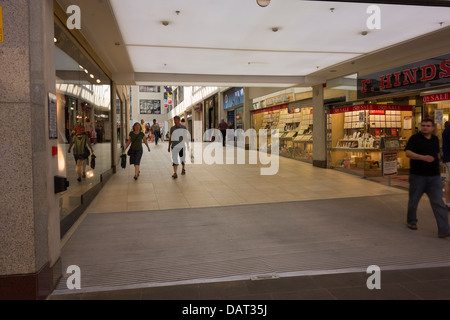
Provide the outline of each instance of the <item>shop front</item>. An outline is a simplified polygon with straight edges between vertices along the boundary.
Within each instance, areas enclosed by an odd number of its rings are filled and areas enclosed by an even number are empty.
[[[360,104],[347,106],[330,108],[328,112],[328,127],[331,140],[328,159],[328,166],[366,177],[382,177],[383,153],[396,153],[398,174],[408,174],[409,160],[405,155],[404,148],[409,137],[413,134],[412,117],[413,106],[409,105],[377,104]]]
[[[346,171],[379,181],[386,181],[386,175],[398,181],[399,185],[406,186],[409,172],[409,160],[405,154],[404,149],[409,138],[414,134],[420,131],[420,124],[423,119],[430,118],[434,120],[436,124],[435,134],[441,139],[445,121],[448,121],[450,113],[450,54],[410,64],[358,77],[357,101],[327,106],[328,158],[328,167]]]
[[[265,100],[253,105],[252,115],[253,127],[259,135],[259,129],[267,129],[268,146],[270,146],[272,137],[278,137],[279,141],[279,155],[305,161],[312,163],[312,132],[313,128],[312,99],[307,99],[299,101],[293,101],[294,97],[292,93],[288,93]]]
[[[55,16],[54,31],[54,41],[56,76],[55,118],[56,118],[53,138],[57,139],[58,176],[68,179],[68,189],[58,193],[59,199],[61,238],[76,221],[86,207],[113,173],[121,152],[120,146],[125,142],[125,115],[126,101],[120,98],[116,94],[110,77],[88,53],[90,49],[81,46],[78,41],[67,29],[65,25],[59,18]],[[70,148],[76,134],[82,132],[86,132],[86,138],[90,143],[95,154],[95,165],[92,161],[92,154],[80,165],[73,155],[75,147]]]
[[[426,92],[423,93],[422,117],[427,117],[433,119],[435,123],[436,129],[435,133],[441,141],[442,146],[442,134],[445,128],[445,124],[450,118],[450,86],[444,89],[439,93],[430,94]]]
[[[204,126],[205,124],[204,130],[212,129],[217,128],[218,124],[218,97],[219,96],[215,95],[204,101]]]

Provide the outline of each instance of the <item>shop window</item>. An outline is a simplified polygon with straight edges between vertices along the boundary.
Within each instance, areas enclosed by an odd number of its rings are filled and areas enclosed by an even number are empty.
[[[113,125],[111,119],[111,81],[108,77],[79,45],[62,23],[56,19],[54,28],[55,34],[55,58],[56,76],[58,144],[58,175],[68,178],[69,184],[68,190],[59,194],[61,225],[62,235],[71,226],[66,223],[75,219],[66,219],[82,205],[82,196],[95,188],[101,183],[102,176],[111,171],[112,161],[111,153],[112,147],[111,143],[112,139]],[[76,169],[76,163],[73,153],[74,148],[68,154],[68,149],[76,134],[82,131],[86,132],[88,140],[93,147],[96,158],[94,170],[90,165],[91,155],[81,170],[82,175],[80,181]]]
[[[329,167],[343,170],[366,177],[382,177],[383,153],[397,153],[397,165],[398,175],[407,175],[409,170],[409,160],[406,156],[404,150],[408,139],[413,134],[412,117],[413,106],[393,105],[357,105],[337,108],[329,110],[327,123],[328,127],[327,136],[329,151],[328,155]]]

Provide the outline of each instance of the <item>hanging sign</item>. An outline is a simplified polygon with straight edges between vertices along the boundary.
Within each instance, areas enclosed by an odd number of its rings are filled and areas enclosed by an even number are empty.
[[[0,42],[4,42],[3,31],[3,23],[2,12],[2,8],[0,5]]]

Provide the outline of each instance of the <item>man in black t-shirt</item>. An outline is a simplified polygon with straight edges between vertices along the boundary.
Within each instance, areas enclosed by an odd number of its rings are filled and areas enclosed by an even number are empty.
[[[430,202],[438,227],[438,237],[443,238],[450,236],[450,228],[448,220],[448,210],[443,200],[442,185],[440,174],[440,151],[438,138],[433,134],[434,130],[434,124],[432,119],[424,119],[421,124],[421,131],[410,138],[405,149],[407,157],[411,159],[410,164],[410,175],[409,179],[410,185],[407,218],[407,226],[413,230],[417,230],[417,208],[421,198],[424,193],[428,195]]]

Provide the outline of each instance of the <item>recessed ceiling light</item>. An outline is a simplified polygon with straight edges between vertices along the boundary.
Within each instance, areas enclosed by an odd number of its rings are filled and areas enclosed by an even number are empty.
[[[256,0],[257,4],[262,7],[266,7],[270,4],[270,0]]]
[[[163,26],[168,26],[169,24],[169,22],[167,21],[163,21],[161,22]]]
[[[278,32],[279,30],[279,28],[277,27],[273,27],[272,30],[274,32]]]
[[[101,80],[99,79],[96,80],[97,83],[101,83]]]
[[[55,37],[54,39],[54,43],[57,43],[58,41]]]
[[[90,74],[90,76],[92,79],[96,77],[92,74]]]
[[[83,70],[86,72],[84,73],[89,74],[88,70],[86,69]]]
[[[365,36],[369,33],[367,31],[363,31],[362,30],[361,35]]]

